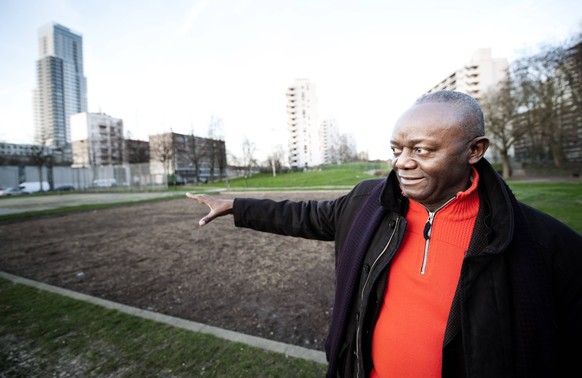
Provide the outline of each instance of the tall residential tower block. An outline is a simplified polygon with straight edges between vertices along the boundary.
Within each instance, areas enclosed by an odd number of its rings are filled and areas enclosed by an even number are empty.
[[[50,23],[38,29],[39,57],[36,63],[37,85],[34,96],[35,144],[49,146],[56,150],[61,152],[61,157],[66,161],[72,161],[71,150],[70,116],[74,114],[87,111],[87,92],[83,66],[83,43],[82,36],[61,25],[54,23]]]
[[[301,169],[317,166],[321,163],[318,122],[317,117],[317,101],[315,87],[313,83],[306,79],[297,79],[286,90],[289,139],[289,162],[292,168]]]

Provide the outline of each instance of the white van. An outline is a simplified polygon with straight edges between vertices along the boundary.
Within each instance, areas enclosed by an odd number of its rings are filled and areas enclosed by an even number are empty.
[[[99,188],[108,188],[112,187],[117,186],[117,182],[116,179],[112,178],[110,179],[102,179],[94,180],[93,182],[93,186]]]
[[[45,191],[49,191],[50,189],[49,183],[46,181],[41,182],[37,181],[38,182],[24,182],[19,185],[19,188],[24,192],[29,193],[40,192],[41,190],[41,184],[42,186],[42,190]]]

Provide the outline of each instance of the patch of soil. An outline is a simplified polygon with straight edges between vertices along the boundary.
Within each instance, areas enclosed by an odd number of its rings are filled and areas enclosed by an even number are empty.
[[[282,342],[321,350],[331,316],[334,287],[334,260],[333,243],[274,235],[234,227],[231,216],[220,218],[203,227],[198,227],[198,220],[207,213],[208,207],[185,198],[19,221],[5,222],[0,225],[0,270],[34,280],[140,308]],[[335,198],[344,192],[269,192],[236,194],[248,197],[298,200]],[[234,198],[234,193],[220,195],[226,198]]]

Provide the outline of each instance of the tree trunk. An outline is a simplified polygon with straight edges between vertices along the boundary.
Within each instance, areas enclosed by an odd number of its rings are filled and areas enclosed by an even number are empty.
[[[508,154],[506,150],[502,150],[504,151],[500,151],[500,156],[502,164],[502,176],[506,181],[510,178],[512,173],[511,170],[510,160]]]
[[[39,173],[40,187],[40,191],[43,192],[44,192],[43,183],[43,178],[42,165],[39,165]]]

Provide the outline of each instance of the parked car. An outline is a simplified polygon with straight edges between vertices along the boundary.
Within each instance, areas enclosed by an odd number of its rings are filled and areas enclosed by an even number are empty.
[[[63,185],[55,188],[55,191],[70,191],[75,190],[75,187],[71,185]]]
[[[14,187],[10,187],[8,188],[4,188],[0,189],[0,196],[10,196],[17,195],[28,194],[28,193],[19,188]]]

